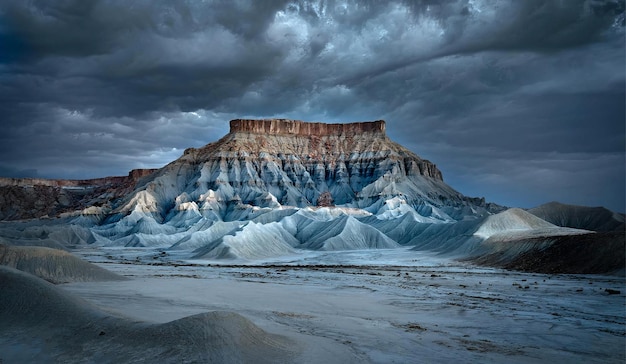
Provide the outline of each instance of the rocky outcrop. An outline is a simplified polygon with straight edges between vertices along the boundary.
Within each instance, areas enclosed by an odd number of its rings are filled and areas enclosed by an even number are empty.
[[[369,213],[385,210],[389,216],[406,212],[406,207],[385,204],[389,200],[398,198],[421,215],[444,221],[461,218],[464,214],[499,210],[499,206],[485,204],[484,200],[467,198],[444,183],[442,175],[437,166],[387,138],[384,120],[343,124],[312,123],[285,119],[237,119],[230,122],[231,132],[219,140],[200,148],[190,148],[177,160],[158,170],[133,170],[126,176],[81,180],[57,180],[0,178],[0,219],[7,220],[57,216],[62,213],[80,211],[92,215],[112,214],[118,218],[136,211],[154,214],[160,224],[183,212],[191,217],[197,214],[225,220],[244,219],[258,208],[335,206],[360,209]],[[156,230],[154,223],[143,220],[135,229]]]
[[[135,169],[130,171],[127,176],[113,176],[100,178],[79,180],[53,179],[31,178],[14,178],[0,177],[0,187],[5,186],[36,186],[59,187],[93,187],[112,186],[136,183],[141,178],[149,175],[158,169]]]
[[[81,210],[90,206],[99,206],[107,203],[114,198],[119,198],[131,192],[143,178],[157,170],[151,169],[137,169],[132,171],[126,176],[119,176],[82,180],[41,179],[37,178],[0,178],[0,220],[14,220],[56,216],[62,213]]]
[[[272,135],[284,135],[315,136],[319,137],[326,136],[352,136],[365,133],[372,134],[385,135],[385,121],[381,120],[368,122],[362,122],[338,124],[331,124],[315,122],[305,122],[297,120],[281,119],[236,119],[230,121],[230,133],[250,133]]]

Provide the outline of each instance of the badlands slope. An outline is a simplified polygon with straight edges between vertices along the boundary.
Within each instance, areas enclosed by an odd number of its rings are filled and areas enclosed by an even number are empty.
[[[181,157],[160,169],[132,172],[126,177],[69,182],[61,181],[44,183],[65,192],[83,190],[79,204],[65,206],[77,208],[46,219],[0,223],[0,240],[11,245],[35,245],[66,249],[87,246],[157,249],[170,252],[183,259],[224,260],[255,260],[296,254],[301,251],[322,250],[328,251],[412,247],[416,250],[429,250],[459,258],[472,258],[502,250],[502,242],[517,242],[506,246],[510,259],[542,244],[551,244],[551,237],[592,234],[589,230],[572,228],[605,229],[619,227],[618,215],[606,211],[586,210],[550,206],[531,210],[533,214],[488,203],[483,199],[466,197],[445,183],[441,173],[435,165],[392,141],[386,135],[384,121],[338,124],[309,123],[285,119],[247,120],[232,120],[230,134],[201,148],[188,148]],[[20,185],[34,199],[38,193],[30,184],[38,181],[19,181],[10,186],[11,194],[3,196],[6,205]],[[17,200],[11,210],[5,206],[1,210],[10,212],[8,216],[28,216]],[[584,238],[602,244],[603,234]],[[583,216],[594,216],[586,223]],[[534,239],[532,244],[521,244],[530,239]]]
[[[22,246],[9,246],[0,244],[0,265],[13,268],[30,273],[47,281],[54,283],[60,283],[90,281],[124,280],[124,277],[113,273],[98,266],[84,261],[77,257],[65,251],[44,247]]]

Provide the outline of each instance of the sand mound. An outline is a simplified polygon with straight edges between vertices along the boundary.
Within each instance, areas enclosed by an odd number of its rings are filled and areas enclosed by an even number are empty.
[[[71,295],[49,283],[28,273],[5,266],[0,266],[0,314],[0,321],[8,325],[28,325],[48,323],[52,326],[58,323],[62,323],[82,320],[95,315],[95,310],[84,301]]]
[[[286,338],[266,333],[247,319],[235,313],[225,312],[212,312],[187,317],[164,324],[150,324],[131,321],[109,315],[53,285],[29,274],[10,268],[0,266],[0,346],[1,358],[7,362],[89,362],[107,363],[132,362],[162,362],[244,363],[251,362],[260,363],[297,361],[298,349]]]
[[[67,252],[55,249],[44,247],[22,246],[12,246],[0,244],[0,265],[11,267],[23,271],[27,272],[53,283],[60,283],[89,281],[120,280],[125,278],[107,270],[90,263],[86,262],[75,256]]]

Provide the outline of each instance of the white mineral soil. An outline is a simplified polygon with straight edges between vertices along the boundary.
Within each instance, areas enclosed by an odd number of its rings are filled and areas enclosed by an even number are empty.
[[[292,338],[306,349],[297,361],[330,363],[346,361],[384,363],[450,362],[501,363],[623,363],[625,359],[625,289],[623,277],[579,275],[549,275],[521,273],[474,267],[426,253],[401,249],[340,252],[306,252],[270,261],[184,261],[154,249],[120,249],[82,251],[84,258],[130,279],[126,281],[102,282],[80,282],[61,285],[63,289],[88,301],[111,313],[158,324],[209,311],[235,311],[268,332]],[[620,294],[609,294],[605,289],[619,290]]]

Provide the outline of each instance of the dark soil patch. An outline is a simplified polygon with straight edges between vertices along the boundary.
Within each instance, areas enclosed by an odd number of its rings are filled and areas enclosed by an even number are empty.
[[[553,242],[548,247],[532,249],[509,259],[503,259],[502,253],[495,253],[473,259],[473,263],[529,272],[556,274],[560,273],[573,274],[609,274],[623,272],[626,266],[626,237],[624,232],[610,232],[606,233],[599,233],[552,237],[548,239]],[[538,243],[544,242],[547,238],[537,238],[535,239],[526,239],[520,242],[514,241],[504,243],[508,244],[527,243],[538,242],[537,247],[542,245]]]

